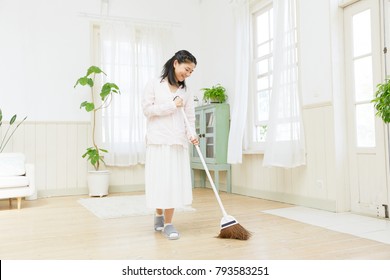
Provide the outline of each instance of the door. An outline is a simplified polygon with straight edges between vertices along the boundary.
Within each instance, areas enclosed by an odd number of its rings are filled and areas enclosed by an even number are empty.
[[[381,119],[376,117],[372,101],[378,83],[382,82],[381,59],[382,54],[381,39],[381,27],[380,4],[379,0],[361,0],[345,8],[344,15],[345,54],[346,66],[346,83],[347,101],[349,152],[350,186],[351,210],[357,213],[380,217],[387,217],[388,193],[388,180],[385,131],[385,127]]]

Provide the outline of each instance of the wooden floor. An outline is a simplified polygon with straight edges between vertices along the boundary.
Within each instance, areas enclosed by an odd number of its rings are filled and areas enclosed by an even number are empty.
[[[212,190],[197,188],[194,192],[194,204],[195,212],[176,212],[174,223],[181,233],[181,239],[171,242],[152,229],[152,216],[142,216],[113,219],[99,219],[82,206],[77,201],[81,196],[55,197],[22,202],[22,209],[17,211],[15,201],[12,209],[9,209],[8,200],[0,200],[0,259],[5,260],[35,259],[40,260],[54,259],[59,260],[123,260],[128,259],[151,260],[289,260],[336,260],[359,259],[369,260],[390,259],[390,245],[337,232],[264,213],[263,210],[287,207],[292,205],[231,194],[221,193],[222,200],[228,213],[236,218],[240,224],[253,233],[253,237],[247,241],[219,239],[214,237],[220,232],[219,224],[222,216]],[[137,195],[141,193],[129,193]]]

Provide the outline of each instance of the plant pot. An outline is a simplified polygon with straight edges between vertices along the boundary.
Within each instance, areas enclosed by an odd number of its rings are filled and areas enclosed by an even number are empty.
[[[108,170],[98,171],[92,170],[94,171],[88,171],[88,175],[87,179],[89,192],[89,196],[94,197],[94,196],[101,197],[108,195],[109,185],[110,173]]]

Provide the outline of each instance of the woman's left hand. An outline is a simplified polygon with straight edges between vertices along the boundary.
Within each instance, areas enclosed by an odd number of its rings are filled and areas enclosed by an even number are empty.
[[[191,137],[190,140],[193,145],[199,145],[199,141],[198,138],[194,137]]]

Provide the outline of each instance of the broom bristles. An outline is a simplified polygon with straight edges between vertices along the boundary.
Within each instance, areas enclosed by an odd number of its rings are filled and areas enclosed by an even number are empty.
[[[235,224],[221,229],[220,233],[218,236],[218,238],[230,239],[247,240],[252,236],[252,234],[238,223]]]

